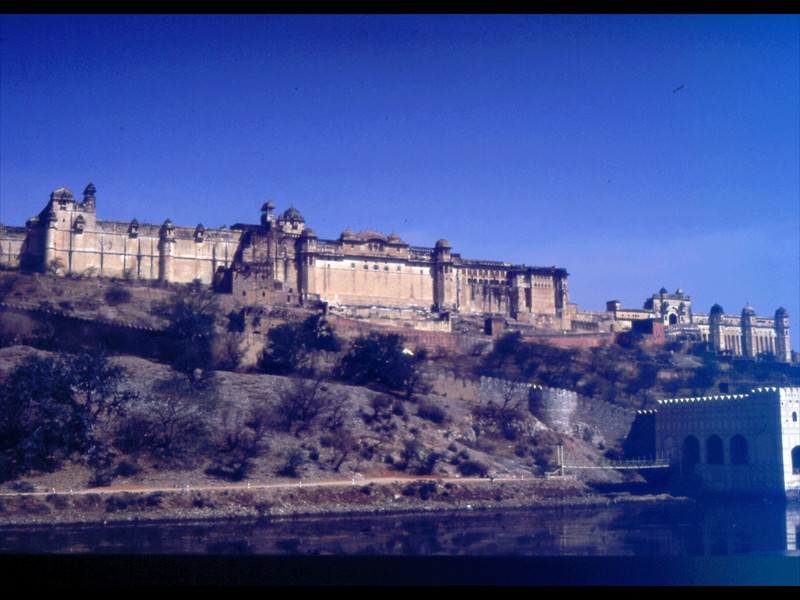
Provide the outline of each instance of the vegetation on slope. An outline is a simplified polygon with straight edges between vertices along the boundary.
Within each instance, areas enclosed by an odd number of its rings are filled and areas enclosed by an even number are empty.
[[[476,363],[475,374],[531,382],[544,386],[574,390],[584,396],[596,398],[630,409],[651,408],[657,399],[677,397],[692,397],[712,394],[744,392],[757,385],[798,385],[798,370],[769,360],[756,362],[716,356],[702,344],[671,342],[662,347],[649,347],[642,338],[631,335],[622,336],[616,343],[590,348],[563,348],[537,343],[526,343],[518,333],[510,333],[497,341],[492,351]]]
[[[619,440],[604,440],[586,429],[567,435],[549,430],[531,413],[526,401],[510,395],[500,403],[486,404],[430,395],[423,367],[458,363],[459,371],[564,388],[630,408],[646,406],[657,397],[717,392],[724,383],[734,389],[762,379],[775,386],[794,376],[764,363],[725,362],[688,346],[650,348],[629,337],[618,344],[589,349],[563,349],[526,342],[513,333],[497,341],[490,352],[481,356],[442,356],[405,348],[399,336],[376,332],[344,343],[319,314],[269,328],[266,347],[254,372],[240,372],[245,315],[224,296],[215,296],[199,285],[182,286],[138,285],[130,281],[82,280],[53,276],[0,273],[0,301],[39,308],[36,325],[25,329],[12,313],[0,311],[0,394],[0,479],[16,486],[22,479],[57,483],[59,473],[85,472],[84,482],[96,485],[186,481],[202,482],[335,477],[385,473],[463,477],[495,475],[539,476],[556,468],[555,446],[563,444],[571,455],[598,461],[610,450],[620,453]],[[125,347],[127,355],[112,356],[101,349],[120,341],[108,336],[75,335],[51,315],[61,313],[100,321],[117,320],[153,327],[165,333],[159,347]],[[605,471],[603,477],[621,479],[621,475]]]

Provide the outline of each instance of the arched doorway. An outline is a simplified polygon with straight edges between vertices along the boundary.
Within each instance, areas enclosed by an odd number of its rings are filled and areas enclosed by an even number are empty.
[[[748,464],[749,462],[749,457],[748,446],[746,438],[739,433],[731,438],[730,446],[731,448],[731,464],[739,465]]]
[[[791,450],[792,470],[793,474],[797,474],[800,473],[800,445],[795,447]]]
[[[692,472],[694,468],[700,461],[700,446],[699,441],[695,436],[691,435],[684,439],[682,446],[682,466],[684,473]]]
[[[675,438],[671,436],[666,436],[663,440],[661,445],[664,457],[672,462],[677,461],[679,457],[678,446],[677,442]]]
[[[706,463],[710,465],[719,465],[724,464],[724,455],[722,439],[716,435],[711,435],[706,442]]]
[[[678,321],[678,317],[675,313],[671,313],[668,317],[668,324],[671,325],[676,325]]]

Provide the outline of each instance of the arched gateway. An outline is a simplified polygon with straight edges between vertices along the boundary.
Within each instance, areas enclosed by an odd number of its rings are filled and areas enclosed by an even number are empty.
[[[699,477],[704,488],[711,491],[765,494],[800,494],[800,424],[794,417],[800,408],[800,388],[782,388],[770,387],[753,389],[749,393],[661,400],[656,411],[656,450],[659,455],[669,457],[683,474],[691,473]],[[676,453],[676,441],[681,445]]]

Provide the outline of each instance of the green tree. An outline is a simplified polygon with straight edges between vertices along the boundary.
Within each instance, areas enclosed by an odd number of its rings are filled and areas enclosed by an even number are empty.
[[[523,350],[522,335],[518,332],[512,332],[504,335],[495,341],[492,351],[486,355],[478,369],[478,374],[493,377],[516,378],[519,374],[520,369],[519,362],[519,356]]]
[[[246,326],[246,322],[244,309],[237,312],[233,311],[229,312],[227,316],[228,320],[227,331],[231,333],[244,333]]]
[[[639,361],[637,365],[636,373],[630,377],[626,385],[625,391],[629,394],[635,394],[652,389],[658,384],[658,375],[660,371],[660,367],[656,364],[652,362]]]
[[[215,369],[219,370],[234,371],[239,367],[244,353],[241,348],[241,339],[242,337],[240,333],[225,332],[220,334],[215,335],[212,345],[212,364]]]
[[[10,297],[16,286],[21,280],[21,276],[14,274],[11,275],[3,273],[0,279],[0,302],[4,302],[7,297]]]
[[[88,445],[85,454],[86,461],[96,469],[98,475],[103,476],[103,472],[109,469],[112,458],[111,453],[111,432],[118,420],[126,415],[127,409],[136,398],[136,394],[124,388],[126,373],[122,367],[111,364],[104,351],[82,353],[73,358],[68,366],[76,408],[75,413],[79,428]]]
[[[0,440],[4,462],[4,476],[10,478],[32,469],[49,470],[54,468],[73,451],[83,449],[83,441],[80,436],[73,412],[73,392],[64,362],[53,358],[32,356],[19,365],[7,378],[0,397]]]
[[[487,354],[477,368],[477,374],[492,377],[533,382],[548,386],[570,388],[576,384],[581,376],[580,370],[576,368],[576,361],[580,354],[580,350],[561,348],[547,344],[523,342],[520,332],[512,332],[503,336],[494,343],[493,351]]]
[[[107,289],[104,296],[107,304],[114,306],[127,303],[132,299],[132,293],[128,288],[115,284]]]
[[[324,351],[338,352],[341,348],[341,344],[323,315],[314,315],[299,323],[285,323],[272,328],[268,332],[268,342],[260,360],[260,366],[265,372],[284,375],[297,372],[306,373],[312,371],[311,358],[315,352]]]
[[[12,476],[32,469],[49,470],[55,468],[72,453],[79,453],[84,462],[98,469],[104,468],[109,460],[108,425],[125,415],[126,406],[135,395],[122,389],[125,373],[121,368],[111,365],[103,352],[75,356],[43,357],[31,356],[10,373],[0,390],[0,452],[3,458],[3,471],[6,476]]]
[[[717,358],[709,353],[702,356],[702,365],[695,370],[689,381],[691,387],[699,394],[703,394],[707,391],[715,387],[717,378],[721,375],[721,370]]]
[[[302,449],[297,447],[291,447],[286,453],[286,460],[283,466],[278,470],[277,474],[283,476],[295,478],[299,477],[301,474],[301,469],[306,462],[306,456]]]
[[[169,301],[157,303],[151,308],[154,314],[168,321],[167,332],[170,338],[166,345],[165,359],[177,370],[193,379],[202,374],[213,366],[213,346],[215,334],[215,325],[218,309],[215,296],[211,290],[197,280],[184,291],[175,293]]]
[[[289,323],[285,323],[272,328],[268,332],[268,343],[260,358],[260,366],[267,373],[282,375],[293,373],[299,371],[302,365],[306,365],[307,351],[297,325]]]
[[[417,361],[412,356],[405,352],[402,338],[396,334],[385,334],[373,332],[368,335],[355,338],[335,369],[334,374],[337,378],[359,385],[372,384],[392,390],[404,391],[410,396],[414,391],[414,386],[419,382]]]

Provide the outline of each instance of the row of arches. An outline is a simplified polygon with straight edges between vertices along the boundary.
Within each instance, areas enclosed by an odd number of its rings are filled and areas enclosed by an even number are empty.
[[[721,465],[726,464],[723,439],[715,434],[708,437],[705,444],[705,457],[701,457],[700,440],[692,434],[684,439],[681,450],[681,458],[684,468],[689,468],[702,462],[709,465]],[[745,437],[739,433],[730,438],[729,447],[729,464],[736,465],[744,465],[749,464],[750,460],[748,443]]]
[[[689,435],[684,439],[681,449],[681,460],[684,469],[689,469],[702,462],[708,465],[722,465],[726,464],[724,448],[724,443],[721,437],[717,435],[712,435],[707,438],[705,445],[705,461],[702,456],[699,439],[693,435]],[[745,465],[750,463],[748,442],[744,436],[738,434],[731,437],[729,447],[729,465]],[[790,453],[792,473],[800,475],[800,445],[792,448]]]

